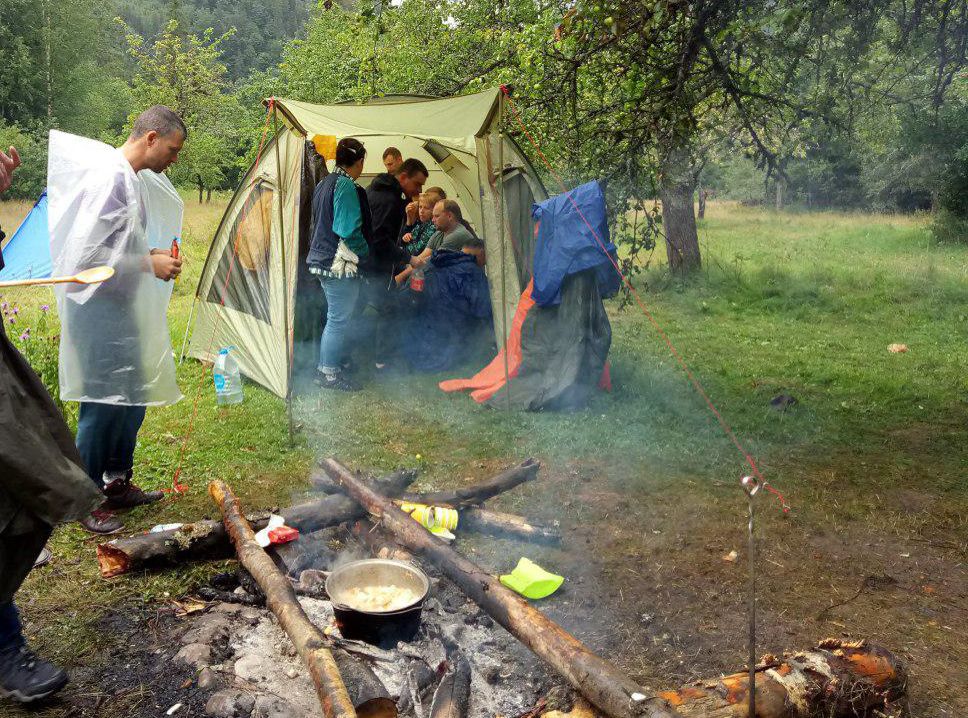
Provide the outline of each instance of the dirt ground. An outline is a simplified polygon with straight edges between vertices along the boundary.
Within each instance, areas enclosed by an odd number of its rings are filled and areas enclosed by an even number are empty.
[[[540,604],[545,612],[653,691],[743,669],[747,648],[746,501],[738,488],[721,482],[705,486],[688,477],[646,495],[628,489],[610,465],[543,468],[538,480],[496,500],[490,505],[547,521],[559,520],[564,539],[560,547],[541,547],[486,537],[461,538],[459,548],[491,571],[505,571],[524,555],[567,577],[562,590]],[[768,495],[758,501],[759,555],[759,655],[806,648],[828,636],[872,639],[895,652],[910,665],[911,716],[937,718],[968,715],[966,667],[968,662],[968,581],[962,507],[912,489],[882,491],[876,496],[877,516],[857,508],[824,514],[827,492],[839,490],[841,507],[850,504],[852,488],[840,486],[830,466],[812,467],[813,492],[798,497],[804,504],[785,517]],[[194,685],[195,671],[169,662],[175,638],[185,625],[168,604],[151,613],[106,612],[102,629],[116,638],[116,648],[93,665],[71,667],[73,683],[60,699],[36,712],[0,706],[0,716],[143,718],[163,715],[173,704],[183,704],[177,715],[200,716],[208,694]],[[735,561],[724,559],[735,550]]]
[[[644,501],[606,483],[589,466],[554,476],[545,474],[543,492],[568,497],[559,511],[566,539],[559,550],[542,550],[540,561],[569,579],[560,593],[542,604],[550,615],[652,690],[665,690],[695,680],[743,670],[748,649],[746,499],[737,487],[723,485],[704,492],[687,480],[678,489],[659,491]],[[880,517],[829,518],[812,511],[810,516],[784,515],[767,495],[758,500],[758,655],[808,648],[827,636],[871,640],[888,648],[907,661],[912,675],[909,690],[912,717],[933,718],[968,715],[968,580],[964,515],[915,490],[882,493]],[[479,551],[501,563],[500,551],[478,539]],[[527,512],[528,499],[514,508]],[[724,559],[735,550],[735,561]]]

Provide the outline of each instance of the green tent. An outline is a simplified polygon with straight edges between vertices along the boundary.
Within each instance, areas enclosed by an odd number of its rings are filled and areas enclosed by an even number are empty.
[[[501,132],[503,97],[499,88],[478,93],[450,98],[392,97],[364,104],[317,105],[279,98],[267,100],[274,132],[231,200],[210,247],[193,306],[194,327],[187,345],[187,355],[212,362],[220,347],[235,346],[233,354],[245,375],[282,397],[290,396],[294,333],[298,314],[297,285],[305,281],[304,262],[307,246],[308,209],[314,184],[325,171],[313,166],[320,158],[306,144],[331,148],[338,139],[351,136],[360,139],[368,149],[361,184],[365,185],[382,170],[382,152],[391,145],[400,149],[404,158],[418,158],[430,171],[427,186],[439,186],[460,205],[465,217],[486,242],[487,272],[499,347],[503,342],[520,295],[530,278],[533,247],[530,212],[532,203],[548,196],[538,176],[516,144]]]

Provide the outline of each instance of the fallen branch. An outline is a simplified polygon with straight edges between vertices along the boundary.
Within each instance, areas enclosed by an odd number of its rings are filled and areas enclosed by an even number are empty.
[[[97,547],[97,556],[102,577],[110,578],[136,570],[181,564],[188,561],[222,559],[232,557],[232,548],[221,521],[204,520],[186,524],[176,529],[112,540]],[[344,495],[334,495],[286,508],[279,512],[286,520],[287,524],[307,533],[362,517],[364,513],[356,502]],[[401,494],[416,478],[416,472],[405,470],[396,472],[376,482],[382,490],[392,495]],[[265,527],[268,521],[268,513],[248,517],[252,527],[257,531]]]
[[[291,585],[256,541],[252,528],[242,514],[238,500],[224,482],[214,480],[209,486],[209,492],[223,514],[225,527],[242,564],[251,574],[263,589],[270,609],[278,617],[280,625],[292,641],[298,653],[310,670],[325,715],[329,718],[354,718],[356,714],[334,658],[325,645],[325,640],[319,630],[302,611]]]
[[[497,495],[508,491],[521,484],[536,479],[541,463],[534,459],[530,458],[520,464],[511,468],[492,478],[473,486],[444,491],[415,494],[405,493],[401,498],[407,501],[437,506],[447,506],[455,508],[479,504]]]
[[[506,588],[493,577],[435,537],[392,503],[359,480],[348,470],[333,459],[328,459],[321,465],[331,479],[339,483],[403,545],[429,559],[487,613],[562,675],[578,690],[605,713],[616,718],[643,715],[653,718],[668,718],[675,715],[662,700],[645,698],[638,685],[609,662],[596,655],[579,641],[521,598]]]
[[[512,514],[497,512],[481,508],[466,508],[459,511],[459,528],[491,535],[508,536],[534,542],[549,543],[559,542],[561,538],[560,531],[554,527],[531,523],[523,517]]]
[[[541,464],[536,459],[528,459],[518,465],[510,468],[498,475],[472,486],[443,491],[422,493],[406,493],[399,497],[404,501],[444,507],[459,508],[479,504],[495,496],[508,491],[521,484],[536,479]],[[310,479],[316,489],[331,494],[340,493],[344,490],[324,472],[313,474]],[[380,492],[391,496],[389,492]]]

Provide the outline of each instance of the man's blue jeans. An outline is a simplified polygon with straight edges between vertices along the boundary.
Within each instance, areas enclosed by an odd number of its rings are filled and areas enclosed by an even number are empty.
[[[103,475],[106,471],[126,472],[132,469],[138,432],[144,420],[146,411],[146,406],[124,406],[82,401],[79,410],[76,444],[89,476],[99,488],[104,488]]]
[[[353,316],[360,290],[361,279],[355,278],[342,278],[320,277],[320,282],[327,300],[326,324],[320,342],[319,370],[325,373],[337,373],[343,361],[347,358],[349,333],[349,326]]]
[[[4,653],[11,650],[20,648],[24,643],[21,621],[15,603],[11,602],[0,604],[0,654]]]

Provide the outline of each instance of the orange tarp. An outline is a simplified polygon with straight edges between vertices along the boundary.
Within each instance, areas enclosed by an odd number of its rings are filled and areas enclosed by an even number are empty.
[[[502,349],[488,365],[474,376],[468,379],[456,379],[439,382],[439,388],[446,392],[471,390],[471,396],[477,403],[482,403],[490,398],[505,385],[506,377],[504,361],[505,349]],[[506,344],[508,355],[508,367],[507,376],[512,378],[517,376],[522,360],[521,333],[523,324],[529,312],[535,303],[531,296],[533,285],[532,279],[522,294],[513,317],[511,331]]]

